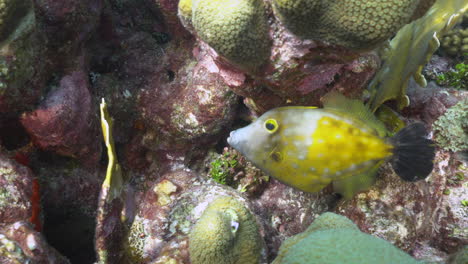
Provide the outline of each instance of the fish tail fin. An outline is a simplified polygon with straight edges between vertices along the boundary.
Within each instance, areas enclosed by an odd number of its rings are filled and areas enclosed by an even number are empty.
[[[396,174],[400,176],[403,180],[412,182],[424,179],[430,174],[433,168],[433,162],[435,155],[435,147],[433,141],[426,137],[428,133],[422,123],[414,123],[400,130],[395,136],[390,139],[390,141],[394,147],[393,151],[394,155],[391,161],[392,166]]]

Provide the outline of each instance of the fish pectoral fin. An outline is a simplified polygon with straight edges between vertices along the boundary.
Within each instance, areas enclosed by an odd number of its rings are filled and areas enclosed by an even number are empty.
[[[376,179],[376,175],[378,171],[379,164],[360,174],[352,176],[342,179],[333,181],[333,185],[334,191],[341,194],[346,199],[350,199],[357,193],[368,189],[375,183]]]

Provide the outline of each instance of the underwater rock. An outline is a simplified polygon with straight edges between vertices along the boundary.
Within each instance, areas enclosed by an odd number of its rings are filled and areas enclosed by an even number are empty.
[[[190,231],[210,203],[220,197],[228,197],[238,202],[232,202],[250,208],[246,200],[239,195],[239,193],[229,188],[210,181],[204,180],[189,170],[177,170],[165,174],[161,177],[145,192],[138,191],[135,196],[135,202],[138,206],[137,213],[130,228],[127,250],[130,261],[139,261],[143,263],[163,263],[169,259],[178,263],[190,263],[189,248],[189,235]],[[260,257],[263,261],[266,256],[263,242],[259,241],[256,246],[261,253]],[[167,194],[161,195],[162,189],[168,185],[172,186]],[[258,234],[262,234],[262,229],[260,225]],[[249,219],[256,218],[251,215]],[[162,205],[160,201],[166,201]]]
[[[457,251],[460,247],[468,242],[466,212],[462,201],[468,194],[464,185],[468,179],[462,175],[468,175],[467,164],[448,153],[439,151],[436,155],[434,169],[432,173],[426,180],[415,183],[402,182],[392,171],[389,166],[385,166],[376,184],[367,192],[358,194],[351,200],[341,202],[336,209],[337,212],[346,216],[352,220],[365,232],[385,239],[404,251],[409,252],[418,259],[430,261],[444,261],[450,253]]]
[[[410,105],[401,111],[404,116],[409,116],[423,121],[427,124],[432,124],[451,107],[456,104],[466,96],[468,96],[467,92],[461,90],[451,89],[445,89],[439,86],[434,82],[429,82],[427,87],[420,87],[414,80],[410,80],[409,82],[407,95],[410,101]]]
[[[454,152],[461,151],[468,151],[468,99],[464,99],[459,102],[454,106],[450,108],[438,119],[434,123],[433,127],[435,134],[435,140],[438,145],[442,148],[446,150],[450,150]]]
[[[82,72],[77,71],[63,77],[58,88],[49,92],[46,98],[35,111],[24,114],[21,119],[23,125],[31,136],[35,145],[42,149],[55,152],[61,155],[76,158],[88,165],[93,165],[99,160],[101,152],[101,147],[97,132],[96,110],[91,97],[87,76]]]
[[[278,28],[278,37],[274,39],[272,53],[273,62],[265,71],[262,77],[253,78],[225,64],[219,63],[216,55],[211,53],[209,47],[203,43],[194,50],[198,62],[221,76],[223,81],[237,94],[245,98],[244,102],[255,114],[261,114],[274,107],[292,105],[320,105],[320,97],[333,90],[337,90],[350,97],[360,97],[365,85],[373,75],[379,66],[380,61],[377,55],[372,53],[359,54],[342,48],[330,46],[320,46],[308,40],[300,40]]]
[[[178,72],[172,72],[172,79],[163,83],[153,80],[139,95],[139,105],[138,109],[147,128],[143,140],[143,144],[146,148],[173,156],[185,156],[187,160],[191,157],[207,150],[206,146],[215,144],[226,127],[232,122],[238,102],[238,98],[224,83],[218,74],[211,72],[209,68],[188,58],[177,66]],[[195,146],[205,146],[201,150]],[[184,52],[183,56],[188,56]]]
[[[170,221],[172,208],[181,195],[186,192],[193,185],[200,184],[199,177],[191,171],[185,170],[176,170],[159,176],[157,180],[153,182],[147,182],[148,188],[144,190],[136,190],[133,202],[136,206],[134,215],[130,218],[133,220],[129,226],[129,232],[124,243],[126,256],[127,260],[131,262],[153,263],[155,259],[163,259],[166,257],[179,260],[184,259],[188,262],[188,251],[187,244],[180,243],[176,240],[173,244],[169,243],[170,239],[169,232],[174,228],[170,226],[179,223]],[[171,245],[176,247],[176,251],[170,251],[166,254],[162,255],[162,250],[166,247],[171,247]],[[178,247],[182,247],[182,251],[178,251]]]
[[[347,263],[420,263],[404,252],[384,240],[371,236],[360,231],[357,226],[348,219],[342,216],[331,213],[324,213],[313,222],[306,231],[287,239],[282,245],[274,264],[301,263],[327,263],[332,264]]]
[[[306,193],[293,188],[282,183],[272,178],[261,195],[252,201],[254,205],[254,212],[260,218],[265,231],[264,239],[267,245],[268,251],[268,262],[271,262],[276,255],[280,246],[284,239],[304,231],[317,216],[332,209],[339,198],[331,194],[331,189],[327,188],[319,193]]]
[[[0,263],[5,264],[30,263],[33,264],[68,264],[71,262],[64,257],[47,243],[46,239],[38,232],[37,232],[29,225],[25,222],[18,221],[9,225],[0,227]]]
[[[0,14],[0,36],[1,40],[0,49],[0,111],[1,115],[0,119],[16,116],[22,111],[27,110],[31,110],[40,97],[45,87],[45,83],[52,73],[47,72],[48,63],[45,58],[45,44],[44,40],[36,28],[36,20],[32,6],[32,2],[28,0],[9,0],[7,1],[1,1]],[[36,63],[40,61],[44,63]]]
[[[0,153],[0,224],[7,224],[19,221],[28,221],[32,215],[32,203],[31,201],[33,193],[33,175],[30,169],[8,158],[5,153]]]
[[[48,55],[54,59],[56,63],[64,67],[70,68],[75,66],[76,62],[76,57],[82,52],[82,48],[96,28],[100,20],[100,15],[104,2],[103,0],[65,0],[61,1],[47,0],[34,0],[34,7],[40,27],[40,31],[47,40],[47,45],[50,50]]]

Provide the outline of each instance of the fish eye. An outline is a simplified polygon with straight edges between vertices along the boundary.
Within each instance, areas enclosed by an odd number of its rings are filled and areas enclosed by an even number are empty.
[[[274,119],[269,119],[265,121],[264,125],[266,129],[269,133],[273,133],[277,131],[278,127],[279,127],[277,121]]]

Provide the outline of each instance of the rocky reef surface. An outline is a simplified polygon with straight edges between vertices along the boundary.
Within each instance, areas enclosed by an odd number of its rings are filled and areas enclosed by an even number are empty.
[[[411,263],[466,263],[468,236],[468,56],[466,49],[467,4],[460,0],[449,0],[449,9],[440,4],[442,0],[369,1],[245,0],[0,0],[0,263],[272,263],[285,263],[287,247],[299,252],[308,251],[298,241],[318,234],[315,227],[332,212],[347,217],[336,221],[339,229],[348,235],[389,241],[390,251]],[[321,106],[321,98],[330,91],[337,91],[349,97],[375,103],[376,115],[393,131],[408,123],[420,121],[426,125],[437,148],[433,172],[423,182],[403,182],[387,164],[382,167],[373,187],[344,200],[329,186],[317,193],[306,193],[285,185],[265,174],[227,144],[226,139],[231,130],[244,126],[266,111],[279,106]],[[408,23],[406,30],[420,36],[401,58],[398,54],[401,47],[387,42]],[[402,77],[382,74],[382,65],[395,67],[410,80],[402,84]],[[417,25],[417,21],[439,21],[436,26]],[[434,45],[434,32],[440,33],[441,49]],[[377,74],[381,83],[394,84],[368,86]],[[321,233],[332,243],[339,236]],[[412,53],[419,59],[411,65]],[[396,36],[403,44],[406,36]]]

